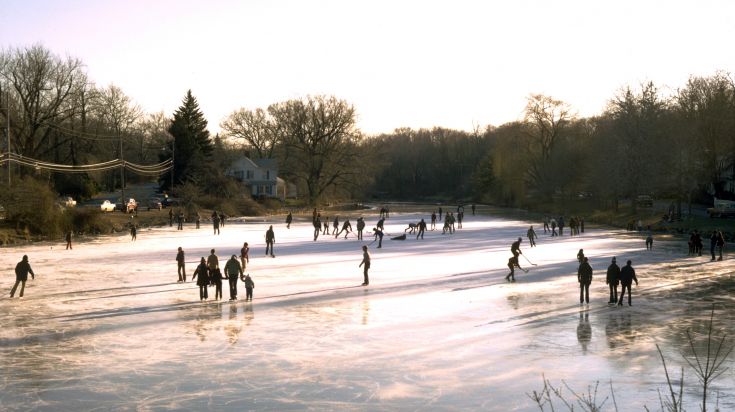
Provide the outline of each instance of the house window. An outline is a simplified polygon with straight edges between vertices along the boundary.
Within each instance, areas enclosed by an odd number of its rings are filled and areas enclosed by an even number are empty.
[[[270,180],[270,170],[267,170],[266,173],[266,180]]]
[[[254,171],[250,170],[247,170],[246,173],[246,178],[249,179],[253,179],[254,175]]]

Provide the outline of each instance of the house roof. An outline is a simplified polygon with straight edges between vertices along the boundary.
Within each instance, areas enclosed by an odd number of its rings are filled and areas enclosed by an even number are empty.
[[[258,167],[274,170],[278,169],[277,168],[277,160],[272,158],[266,158],[264,159],[254,159],[252,160]]]

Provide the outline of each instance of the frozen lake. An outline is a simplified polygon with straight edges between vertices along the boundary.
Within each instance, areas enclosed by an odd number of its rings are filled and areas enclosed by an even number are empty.
[[[612,230],[588,229],[582,237],[550,238],[533,222],[540,237],[537,248],[529,248],[525,233],[530,223],[468,213],[463,227],[452,236],[429,230],[423,240],[392,241],[387,235],[380,250],[371,245],[370,287],[362,287],[361,246],[371,242],[325,236],[313,242],[311,222],[298,218],[288,231],[282,220],[229,222],[216,237],[209,226],[181,231],[166,227],[140,231],[136,243],[127,236],[112,236],[79,243],[67,252],[62,243],[3,248],[0,261],[3,296],[0,301],[0,410],[8,410],[352,410],[456,410],[527,411],[538,410],[526,394],[542,388],[542,373],[556,385],[563,380],[580,392],[599,380],[603,399],[612,381],[619,410],[659,410],[658,389],[665,393],[665,379],[655,345],[660,344],[674,377],[685,364],[687,327],[700,331],[713,302],[717,304],[715,326],[735,336],[733,261],[711,262],[705,257],[687,257],[685,241],[656,241],[653,251],[645,251],[643,236]],[[246,241],[251,245],[250,273],[256,284],[253,302],[229,302],[226,280],[223,301],[200,302],[194,283],[176,284],[176,247],[186,250],[188,280],[199,259],[215,248],[222,264]],[[631,258],[641,284],[633,289],[633,307],[609,307],[605,271],[613,255],[621,266]],[[583,247],[595,271],[589,306],[579,306],[575,253]],[[527,274],[518,271],[516,284],[505,283],[510,243],[523,234],[523,254],[536,264]],[[14,280],[13,267],[27,253],[37,278],[27,283],[25,298],[7,298]],[[735,410],[735,376],[732,354],[726,371],[715,384],[722,410]],[[428,214],[392,214],[385,227],[391,235],[401,234],[407,224]],[[697,410],[698,384],[692,370],[685,370],[687,409]],[[275,225],[276,258],[264,257],[264,233],[270,223]],[[369,231],[378,219],[373,212],[365,213]]]

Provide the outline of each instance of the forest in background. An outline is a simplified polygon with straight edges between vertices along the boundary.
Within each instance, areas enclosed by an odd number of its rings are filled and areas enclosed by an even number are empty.
[[[192,91],[186,92],[176,113],[146,113],[116,85],[98,86],[91,80],[79,58],[57,56],[42,45],[6,49],[0,52],[0,109],[3,153],[65,165],[84,165],[122,158],[140,164],[152,164],[175,157],[173,174],[160,175],[160,187],[195,198],[230,199],[246,195],[240,184],[224,174],[229,163],[239,155],[278,159],[280,177],[297,185],[303,206],[339,201],[390,200],[483,202],[512,207],[549,206],[573,199],[587,199],[598,208],[617,209],[620,200],[645,195],[674,201],[678,214],[693,202],[710,203],[713,197],[733,199],[735,175],[735,82],[731,74],[719,71],[705,77],[691,76],[687,83],[665,94],[655,82],[623,87],[611,97],[605,111],[593,117],[579,117],[572,106],[547,95],[528,95],[523,118],[498,126],[477,127],[470,132],[443,128],[421,129],[400,128],[377,136],[364,135],[357,127],[357,109],[348,102],[333,96],[309,96],[271,104],[263,108],[237,108],[221,122],[222,133],[211,137],[205,117]],[[130,172],[109,171],[69,174],[11,165],[12,178],[38,181],[56,195],[72,195],[78,199],[119,188],[123,178],[129,183],[152,179]],[[17,189],[12,183],[0,200],[11,211]],[[7,165],[2,170],[2,184],[7,186]],[[10,147],[6,145],[9,121]]]

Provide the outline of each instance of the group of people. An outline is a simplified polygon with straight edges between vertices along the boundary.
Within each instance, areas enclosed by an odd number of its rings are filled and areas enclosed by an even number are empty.
[[[548,232],[552,236],[563,236],[566,223],[563,215],[557,219],[546,216],[543,220],[543,229],[545,234]],[[583,217],[572,216],[568,223],[570,231],[570,235],[573,236],[579,235],[585,231],[585,222]]]
[[[722,232],[714,229],[710,236],[710,246],[711,262],[716,260],[721,261],[723,258],[723,251],[726,243]],[[689,255],[702,256],[702,252],[704,246],[702,234],[700,234],[698,230],[694,230],[690,235],[688,242],[689,251]]]
[[[633,281],[638,286],[638,281],[631,260],[627,261],[625,266],[621,269],[616,262],[616,257],[612,257],[612,261],[607,270],[606,283],[609,287],[610,293],[608,304],[622,306],[626,289],[628,292],[628,305],[632,307],[632,297],[631,288]],[[577,274],[578,282],[580,286],[580,304],[586,303],[589,304],[589,288],[592,282],[593,270],[588,259],[584,254],[583,249],[580,249],[577,255],[579,266]],[[620,296],[618,299],[618,285],[622,286]]]
[[[250,275],[243,272],[249,260],[249,247],[246,241],[242,247],[239,262],[237,256],[233,254],[224,267],[224,275],[220,269],[219,259],[215,252],[215,249],[211,249],[210,254],[207,258],[201,257],[200,263],[195,270],[192,277],[192,281],[196,281],[199,291],[200,300],[208,300],[208,287],[215,287],[215,295],[214,299],[218,300],[222,298],[222,279],[228,280],[229,288],[230,301],[236,300],[238,295],[237,286],[238,279],[243,281],[246,289],[246,301],[251,301],[253,293],[254,283]],[[185,252],[179,246],[176,258],[178,269],[178,282],[182,283],[186,282],[185,262]]]

